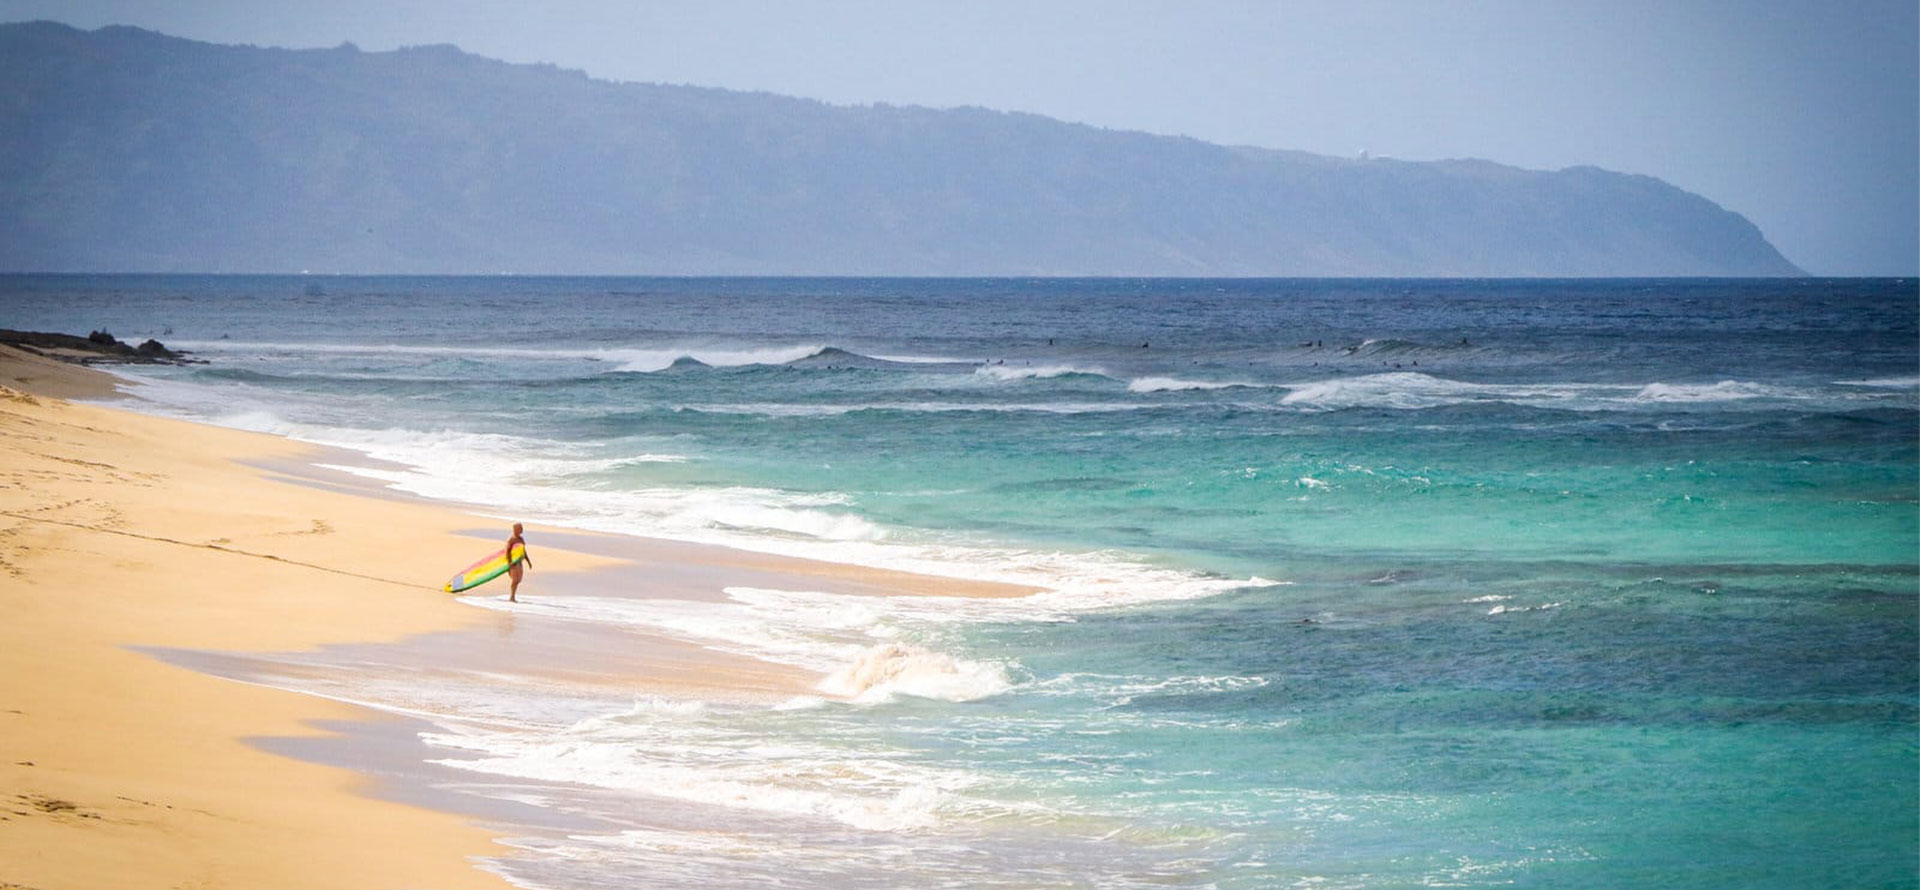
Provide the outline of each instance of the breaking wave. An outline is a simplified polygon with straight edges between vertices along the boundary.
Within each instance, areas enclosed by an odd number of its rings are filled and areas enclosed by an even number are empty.
[[[1069,365],[1029,365],[1015,366],[1000,364],[978,366],[974,373],[979,376],[998,381],[1045,379],[1073,376],[1104,377],[1108,376],[1103,370],[1092,368],[1085,368]]]

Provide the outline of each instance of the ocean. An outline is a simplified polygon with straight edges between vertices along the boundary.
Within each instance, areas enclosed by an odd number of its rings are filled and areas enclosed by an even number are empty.
[[[732,585],[723,604],[586,595],[514,606],[522,614],[667,632],[719,650],[827,673],[832,689],[772,705],[555,693],[471,675],[339,680],[333,694],[418,717],[430,765],[467,789],[579,821],[508,838],[516,853],[487,865],[524,887],[1464,887],[1915,888],[1920,862],[1920,294],[1913,280],[1481,280],[780,279],[0,276],[0,327],[157,338],[206,364],[127,368],[149,410],[351,449],[376,460],[348,470],[400,492],[553,525],[1041,587],[1028,599],[880,598]]]

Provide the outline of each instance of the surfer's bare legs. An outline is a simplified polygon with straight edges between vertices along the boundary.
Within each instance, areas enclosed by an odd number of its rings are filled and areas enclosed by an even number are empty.
[[[517,589],[521,581],[524,574],[524,570],[521,565],[517,563],[509,568],[508,572],[510,580],[510,587],[509,602],[517,602]]]

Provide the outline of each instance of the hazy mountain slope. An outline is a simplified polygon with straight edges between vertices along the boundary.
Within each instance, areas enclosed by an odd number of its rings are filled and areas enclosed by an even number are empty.
[[[838,274],[1450,275],[1799,275],[1743,217],[1657,180],[1584,168],[1539,173],[1482,162],[1357,161],[1215,145],[974,109],[852,108],[762,94],[598,81],[550,66],[509,65],[438,46],[379,53],[216,46],[121,27],[85,32],[42,22],[0,28],[0,270]]]

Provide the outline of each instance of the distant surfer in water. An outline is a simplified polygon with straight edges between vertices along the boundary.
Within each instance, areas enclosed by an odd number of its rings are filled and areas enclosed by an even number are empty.
[[[509,602],[517,602],[517,589],[526,570],[531,568],[530,554],[525,551],[526,544],[523,537],[523,525],[516,522],[512,527],[512,534],[506,543],[506,549],[510,560],[514,546],[522,547],[523,556],[522,560],[510,564],[508,571],[510,582]]]

